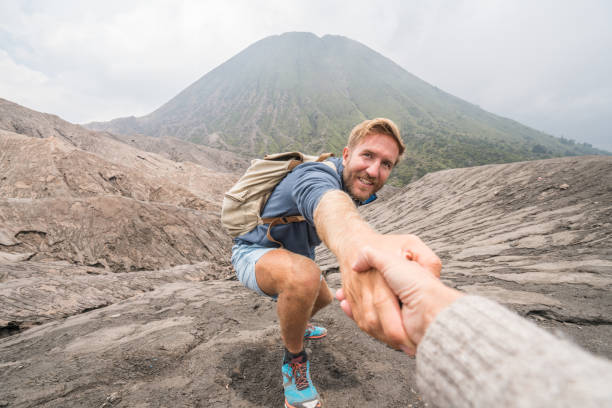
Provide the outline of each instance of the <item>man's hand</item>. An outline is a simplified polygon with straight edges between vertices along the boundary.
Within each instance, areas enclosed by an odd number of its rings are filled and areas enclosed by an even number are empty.
[[[417,253],[404,251],[404,256],[398,256],[397,248],[391,246],[383,247],[379,245],[363,247],[358,253],[356,260],[352,266],[352,270],[358,273],[371,274],[373,268],[378,271],[400,302],[402,324],[408,336],[410,343],[400,348],[409,354],[414,354],[418,345],[429,325],[441,310],[462,295],[459,291],[447,287],[438,279],[440,268],[439,262],[433,253],[429,254],[417,244],[413,248],[418,248]],[[354,304],[347,303],[347,294],[346,287],[337,292],[337,296],[345,313],[350,316],[355,316]],[[401,240],[401,236],[385,236],[384,239]],[[428,267],[415,262],[420,258]],[[411,241],[415,238],[419,241],[417,237],[412,237],[407,240]]]
[[[403,327],[400,310],[400,306],[397,298],[384,280],[381,274],[374,270],[362,273],[355,273],[351,271],[342,274],[343,290],[346,295],[341,305],[346,314],[355,321],[361,330],[395,348],[413,346]]]
[[[384,252],[386,258],[391,262],[405,262],[407,258],[419,263],[432,278],[439,278],[441,267],[440,259],[417,237],[413,235],[381,235],[373,232],[368,238],[369,244],[360,247],[354,246],[350,256],[344,257],[341,266],[343,289],[340,293],[341,307],[349,317],[353,318],[361,329],[376,338],[396,348],[414,350],[415,345],[404,329],[400,307],[397,295],[389,286],[377,269],[363,260],[364,253],[373,253]]]

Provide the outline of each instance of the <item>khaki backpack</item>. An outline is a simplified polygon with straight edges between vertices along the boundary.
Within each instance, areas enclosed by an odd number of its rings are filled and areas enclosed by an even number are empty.
[[[319,156],[313,156],[305,155],[299,152],[286,152],[266,156],[262,159],[256,159],[252,161],[250,166],[239,180],[224,196],[221,215],[222,224],[231,236],[235,238],[252,230],[259,225],[269,224],[267,234],[268,240],[284,245],[271,237],[270,230],[274,225],[305,221],[302,215],[282,217],[268,218],[261,218],[261,213],[272,191],[281,180],[298,165],[307,162],[321,162],[334,155],[330,153],[325,153]],[[335,165],[330,162],[324,162],[335,170]]]

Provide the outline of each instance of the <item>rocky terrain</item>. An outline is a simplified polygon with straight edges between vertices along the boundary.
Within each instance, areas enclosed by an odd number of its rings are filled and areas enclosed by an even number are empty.
[[[274,302],[251,293],[233,279],[229,262],[230,240],[221,229],[218,212],[221,193],[236,179],[241,160],[206,159],[207,150],[193,150],[193,163],[169,156],[164,147],[144,137],[137,139],[89,131],[56,118],[3,102],[0,108],[0,280],[0,407],[267,407],[283,405],[280,371],[281,345]],[[379,201],[361,210],[374,227],[385,233],[416,233],[439,254],[443,261],[443,280],[456,288],[496,299],[542,326],[596,353],[612,359],[612,176],[612,157],[588,156],[448,170],[430,174],[402,189],[386,188]],[[424,407],[414,380],[415,361],[363,335],[334,302],[315,318],[329,329],[329,338],[307,345],[313,353],[313,378],[327,406]],[[316,255],[331,288],[341,287],[334,257],[323,248]],[[189,155],[189,148],[175,150]]]
[[[0,252],[33,260],[62,260],[81,265],[93,265],[117,272],[156,269],[213,259],[215,265],[228,265],[227,256],[231,241],[221,228],[219,214],[222,195],[237,178],[235,171],[247,165],[245,160],[225,152],[218,154],[209,148],[208,168],[192,162],[178,162],[133,147],[119,141],[112,135],[91,131],[64,121],[54,116],[35,112],[6,101],[0,101],[0,197]],[[228,166],[224,168],[217,157],[228,157]]]

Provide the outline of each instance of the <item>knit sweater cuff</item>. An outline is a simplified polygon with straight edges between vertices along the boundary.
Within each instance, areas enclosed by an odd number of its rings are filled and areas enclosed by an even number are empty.
[[[577,347],[560,340],[534,324],[496,303],[478,296],[463,296],[440,313],[428,329],[417,350],[417,383],[426,400],[436,406],[470,407],[479,406],[545,406],[561,399],[568,403],[580,401],[586,395],[599,401],[609,401],[610,393],[606,384],[612,377],[611,363],[592,356]]]

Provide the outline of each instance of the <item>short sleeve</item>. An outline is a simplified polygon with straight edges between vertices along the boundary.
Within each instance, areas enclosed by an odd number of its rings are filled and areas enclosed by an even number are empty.
[[[312,162],[300,165],[294,171],[294,177],[295,183],[292,189],[292,197],[299,211],[307,220],[312,225],[314,225],[314,212],[322,196],[329,190],[341,190],[341,179],[337,172],[328,165],[321,163]]]

